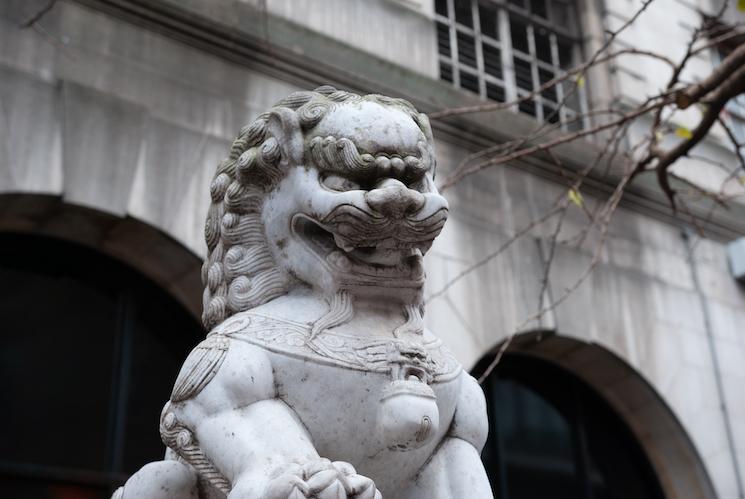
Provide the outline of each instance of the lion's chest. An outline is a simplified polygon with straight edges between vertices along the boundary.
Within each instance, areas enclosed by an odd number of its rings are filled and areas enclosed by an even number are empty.
[[[454,414],[460,386],[461,367],[437,338],[364,338],[326,332],[311,338],[306,325],[253,315],[244,319],[226,332],[232,338],[260,346],[269,353],[279,397],[293,409],[309,432],[314,445],[321,456],[352,463],[359,472],[373,479],[383,492],[395,490],[412,477],[427,460],[448,430]]]
[[[383,429],[385,419],[393,419],[394,430],[399,416],[403,419],[416,403],[409,403],[403,398],[395,399],[393,409],[383,410],[390,399],[383,399],[391,382],[391,376],[383,373],[357,371],[337,366],[325,365],[276,353],[271,355],[279,395],[296,413],[309,432],[315,447],[322,457],[352,463],[360,473],[373,479],[383,492],[395,490],[413,476],[426,461],[447,432],[454,414],[460,385],[460,377],[429,385],[434,394],[439,425],[420,447],[402,451],[390,446]]]

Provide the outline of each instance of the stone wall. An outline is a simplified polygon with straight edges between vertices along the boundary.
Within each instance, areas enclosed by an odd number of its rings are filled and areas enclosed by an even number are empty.
[[[595,270],[569,298],[540,321],[524,322],[538,311],[548,241],[556,220],[519,239],[488,263],[454,284],[447,293],[430,300],[425,318],[432,329],[449,343],[461,360],[470,366],[523,323],[522,332],[554,328],[559,335],[598,345],[620,357],[656,390],[687,430],[706,465],[720,498],[737,497],[736,481],[717,389],[704,314],[688,260],[688,248],[680,229],[622,207],[615,215],[606,247]],[[471,265],[487,258],[534,218],[542,215],[556,198],[565,194],[565,188],[512,167],[476,175],[446,193],[451,205],[451,219],[428,257],[428,295],[436,293],[449,281]],[[745,292],[730,275],[723,244],[693,236],[694,263],[711,320],[710,326],[740,463],[745,459],[745,397],[741,388],[745,382],[745,335]],[[597,235],[590,235],[590,241],[580,248],[562,244],[557,248],[546,292],[556,300],[585,273],[597,244]],[[595,356],[576,360],[586,379],[604,379],[604,384],[618,387],[617,396],[633,400],[634,392],[624,390],[625,376],[614,377],[609,365],[598,364]],[[563,224],[559,239],[570,238],[586,225],[587,219],[581,209],[572,207]],[[466,152],[442,142],[439,151],[440,165],[451,165]],[[642,413],[651,407],[641,404],[633,409]],[[585,198],[590,206],[598,200]]]
[[[682,60],[694,30],[701,27],[701,12],[713,15],[717,12],[722,2],[718,0],[659,0],[650,5],[639,19],[622,32],[613,46],[619,50],[628,48],[651,49],[675,62]],[[623,105],[633,106],[664,88],[672,73],[671,68],[661,60],[640,56],[630,56],[617,59],[611,66],[613,73],[610,92]],[[673,169],[676,173],[702,187],[717,192],[726,184],[725,193],[738,196],[734,202],[745,203],[743,185],[735,178],[728,177],[728,172],[694,158],[684,157],[677,161]],[[716,123],[705,140],[692,150],[693,154],[727,165],[735,164],[731,146],[724,129]],[[606,3],[602,18],[606,29],[615,30],[627,22],[643,3],[639,0],[622,0]],[[698,52],[691,58],[681,76],[681,81],[694,82],[704,79],[720,61],[715,49]],[[675,125],[693,129],[701,118],[701,107],[693,106],[687,110],[676,112],[672,119]],[[745,14],[734,9],[734,3],[730,1],[730,8],[722,20],[734,24],[745,20]],[[648,133],[652,119],[639,120],[631,132],[639,138]],[[668,135],[662,143],[668,148],[679,140],[675,135]]]
[[[197,256],[205,253],[202,233],[211,175],[240,127],[281,97],[301,87],[294,78],[285,80],[258,72],[72,2],[59,2],[35,29],[18,27],[35,2],[10,2],[0,6],[0,194],[41,193],[61,198],[64,204],[85,206],[121,219],[133,218],[172,237]],[[525,325],[520,331],[555,330],[558,335],[601,347],[633,368],[661,399],[634,401],[639,392],[629,389],[629,373],[616,377],[607,365],[591,355],[572,359],[573,368],[601,384],[614,387],[614,394],[627,403],[626,418],[637,418],[636,433],[655,435],[654,418],[643,418],[654,404],[668,405],[694,443],[720,498],[736,497],[736,482],[728,447],[707,333],[712,337],[741,465],[745,465],[745,343],[745,294],[728,273],[722,242],[696,239],[694,264],[699,273],[700,291],[694,283],[686,245],[679,228],[646,215],[640,207],[626,205],[618,210],[598,267],[569,299],[542,319]],[[429,303],[426,319],[431,328],[450,345],[462,362],[470,367],[538,310],[545,256],[551,223],[535,230]],[[438,291],[451,277],[492,253],[566,191],[564,187],[515,165],[481,173],[445,193],[451,204],[451,220],[428,256],[428,296]],[[583,247],[559,246],[546,291],[555,299],[580,276],[590,261],[596,235]],[[468,152],[464,144],[444,135],[437,145],[441,176]],[[587,221],[581,210],[572,208],[563,224],[562,237],[576,233]],[[400,3],[379,1],[364,6],[368,15],[407,11]],[[681,497],[706,497],[706,486],[685,488],[678,483],[669,486]],[[284,2],[271,3],[276,12],[299,21],[303,16]],[[431,76],[435,54],[417,53],[422,65],[416,70]],[[332,36],[343,39],[354,24],[349,20],[329,28]],[[372,51],[374,39],[360,35],[349,43]],[[682,437],[671,438],[671,448],[647,450],[674,455]],[[327,29],[326,17],[307,20],[315,29]],[[184,286],[198,287],[195,275]],[[707,328],[703,306],[712,318]],[[587,194],[587,204],[598,202]]]

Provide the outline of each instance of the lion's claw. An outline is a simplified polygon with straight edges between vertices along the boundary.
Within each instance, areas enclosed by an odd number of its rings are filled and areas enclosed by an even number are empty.
[[[271,499],[382,499],[382,496],[371,479],[358,474],[351,464],[339,461],[333,463],[326,459],[320,459],[301,466],[293,465],[283,474],[276,478],[269,484],[265,497]]]

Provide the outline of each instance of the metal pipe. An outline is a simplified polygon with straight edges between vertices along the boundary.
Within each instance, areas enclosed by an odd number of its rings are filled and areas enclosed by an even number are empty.
[[[739,499],[745,499],[745,495],[736,448],[735,446],[732,425],[727,405],[719,362],[711,322],[710,311],[706,297],[701,287],[698,272],[698,267],[694,258],[694,245],[692,241],[693,232],[688,228],[683,228],[682,237],[685,243],[689,267],[695,292],[700,302],[706,335],[713,368],[716,385],[726,436],[734,470]]]

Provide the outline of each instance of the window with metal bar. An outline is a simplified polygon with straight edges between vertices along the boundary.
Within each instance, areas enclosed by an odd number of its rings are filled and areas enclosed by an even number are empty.
[[[574,129],[585,126],[582,116],[587,110],[584,88],[570,81],[539,92],[539,88],[579,62],[581,53],[578,23],[573,2],[569,0],[435,0],[435,18],[441,79],[450,82],[455,86],[478,94],[483,98],[503,102],[512,101],[535,92],[535,95],[519,104],[517,110],[531,115],[544,122],[561,123],[563,128]]]
[[[534,499],[538,498],[569,499],[663,499],[664,495],[649,459],[623,420],[591,387],[569,372],[544,360],[517,354],[506,354],[482,385],[486,396],[489,421],[489,437],[481,455],[495,496],[501,499]],[[488,357],[475,368],[478,372],[493,360]]]
[[[0,399],[0,488],[2,497],[52,499],[105,499],[145,462],[162,459],[164,448],[158,435],[159,415],[186,354],[205,336],[201,325],[165,291],[133,269],[105,255],[77,244],[45,237],[10,233],[0,234],[0,331],[0,372],[3,382]]]

